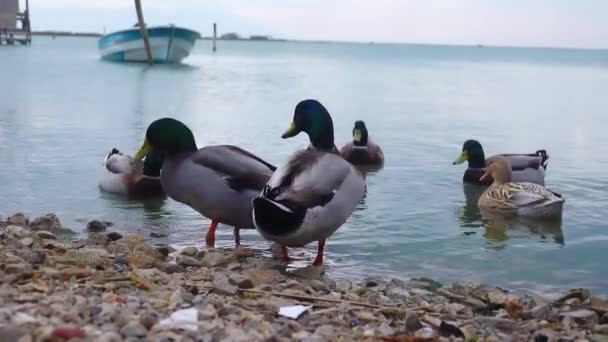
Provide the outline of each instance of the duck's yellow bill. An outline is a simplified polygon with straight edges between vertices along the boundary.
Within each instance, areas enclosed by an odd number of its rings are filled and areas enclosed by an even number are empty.
[[[135,155],[134,158],[136,160],[141,160],[151,152],[152,152],[152,148],[150,144],[148,143],[147,139],[145,139],[143,145]]]
[[[462,152],[458,158],[453,162],[453,166],[454,165],[460,164],[468,160],[468,155],[467,151],[462,151]]]
[[[282,137],[283,139],[288,138],[295,136],[300,133],[300,131],[296,126],[294,122],[292,122],[288,129],[283,133]]]
[[[362,134],[361,130],[357,129],[354,132],[353,137],[354,135],[354,141],[356,142],[360,142],[362,138]]]

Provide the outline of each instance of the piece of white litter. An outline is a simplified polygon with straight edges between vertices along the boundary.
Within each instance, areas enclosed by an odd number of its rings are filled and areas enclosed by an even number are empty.
[[[28,314],[21,312],[17,312],[15,316],[13,318],[13,322],[17,324],[24,324],[37,322],[37,320],[32,316]]]
[[[198,317],[198,313],[197,309],[193,308],[188,309],[184,309],[173,312],[170,317],[162,320],[158,323],[162,326],[165,325],[172,325],[180,328],[197,331],[197,327]]]
[[[294,305],[296,306],[291,306],[281,307],[279,310],[279,315],[281,315],[289,318],[296,319],[306,311],[312,307],[313,306]]]

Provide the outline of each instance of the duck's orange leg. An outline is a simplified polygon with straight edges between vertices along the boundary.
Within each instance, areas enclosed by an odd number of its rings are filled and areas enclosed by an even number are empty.
[[[323,258],[325,242],[326,242],[325,239],[318,241],[318,248],[317,255],[313,263],[313,266],[317,266],[318,267],[323,265]]]
[[[215,219],[212,219],[211,223],[205,238],[207,247],[214,247],[215,243],[215,239],[216,231],[219,221]]]
[[[240,228],[235,226],[234,229],[235,246],[237,247],[240,246]]]

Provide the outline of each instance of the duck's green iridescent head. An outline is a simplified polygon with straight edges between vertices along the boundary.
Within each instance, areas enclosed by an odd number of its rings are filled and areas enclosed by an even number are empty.
[[[321,103],[316,100],[309,99],[299,102],[295,108],[293,120],[290,126],[282,136],[283,139],[295,136],[301,132],[307,133],[311,143],[316,149],[323,150],[332,150],[334,147],[334,141],[333,122],[329,113],[325,107]]]
[[[474,140],[467,140],[463,145],[461,154],[453,163],[453,165],[460,164],[466,161],[468,161],[469,168],[485,168],[485,155],[483,149],[481,145],[478,141]]]
[[[171,118],[164,118],[155,121],[148,127],[143,145],[133,158],[140,160],[154,151],[163,152],[168,156],[186,152],[193,152],[197,150],[195,139],[191,131],[186,125],[179,121]]]
[[[357,122],[356,120],[353,130],[353,142],[355,146],[366,146],[368,142],[368,132],[365,124],[364,121],[358,120]]]

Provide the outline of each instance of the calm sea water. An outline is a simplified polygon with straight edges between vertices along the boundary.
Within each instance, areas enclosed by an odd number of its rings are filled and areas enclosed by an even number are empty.
[[[5,216],[20,210],[33,216],[53,211],[71,229],[82,232],[87,220],[95,218],[112,221],[120,231],[165,234],[153,242],[201,246],[208,221],[189,208],[171,200],[138,202],[100,193],[96,186],[103,158],[113,146],[132,154],[141,144],[147,125],[156,118],[169,115],[189,124],[200,146],[223,143],[240,145],[280,165],[292,151],[308,144],[304,135],[288,141],[279,137],[290,122],[295,104],[306,97],[322,100],[334,117],[337,146],[349,141],[353,120],[365,119],[372,137],[385,149],[386,168],[368,178],[368,196],[349,220],[328,242],[328,271],[337,277],[356,278],[372,274],[407,278],[425,276],[444,281],[469,279],[516,288],[523,287],[549,290],[583,286],[608,294],[608,195],[608,111],[608,51],[394,45],[220,42],[218,54],[212,55],[209,42],[200,42],[184,65],[175,67],[114,64],[98,60],[95,38],[36,38],[30,47],[0,47],[0,214]],[[544,147],[550,154],[546,185],[567,197],[562,223],[540,224],[533,222],[483,222],[476,207],[478,188],[462,186],[463,167],[451,166],[467,138],[479,138],[488,154],[503,152],[531,152]],[[270,246],[254,230],[241,234],[246,245],[263,250]],[[220,229],[218,245],[232,247],[231,229]],[[312,244],[304,252],[313,258],[316,245]]]

